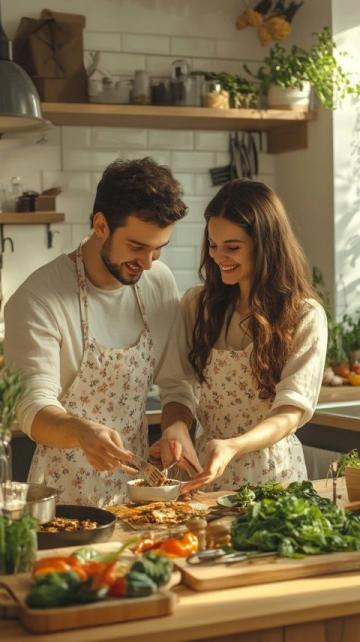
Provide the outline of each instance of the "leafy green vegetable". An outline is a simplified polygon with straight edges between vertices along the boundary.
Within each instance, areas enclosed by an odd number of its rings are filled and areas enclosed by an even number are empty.
[[[284,557],[298,557],[329,552],[349,550],[360,550],[360,519],[338,508],[329,501],[320,505],[309,499],[297,496],[289,492],[275,499],[264,499],[254,504],[250,510],[236,518],[232,524],[232,546],[238,550],[248,550],[273,551]],[[294,488],[299,492],[303,484],[299,484]],[[310,496],[312,491],[308,490]]]
[[[173,566],[172,562],[164,556],[159,555],[155,552],[151,551],[144,554],[141,559],[136,561],[131,567],[131,571],[134,571],[146,574],[159,587],[167,583],[170,579]]]
[[[257,501],[259,501],[265,498],[275,498],[286,493],[284,486],[276,482],[267,482],[265,483],[260,483],[256,485],[250,485],[250,483],[245,484],[238,489],[235,495],[235,501],[232,500],[234,505],[237,505],[246,508],[252,505]]]

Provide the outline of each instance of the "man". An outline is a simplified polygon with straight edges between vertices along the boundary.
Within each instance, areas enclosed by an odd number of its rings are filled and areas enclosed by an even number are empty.
[[[169,241],[175,223],[187,214],[179,186],[167,168],[158,165],[150,158],[127,162],[116,161],[106,168],[97,189],[92,218],[93,234],[69,255],[63,254],[31,275],[12,296],[5,308],[5,361],[20,368],[26,375],[26,392],[18,407],[18,418],[22,428],[37,444],[29,475],[31,482],[45,482],[58,490],[60,502],[103,505],[125,501],[127,475],[134,473],[134,454],[147,458],[148,446],[145,406],[149,388],[153,381],[160,386],[163,409],[162,428],[166,437],[162,450],[162,460],[181,459],[182,452],[199,470],[199,464],[187,431],[192,421],[192,397],[190,387],[183,381],[177,354],[167,354],[172,327],[179,312],[178,295],[174,277],[163,263],[152,265]]]

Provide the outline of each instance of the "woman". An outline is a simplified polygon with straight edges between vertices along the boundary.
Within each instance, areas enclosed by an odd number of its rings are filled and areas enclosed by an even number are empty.
[[[232,489],[246,482],[256,483],[270,481],[288,482],[307,478],[302,446],[295,435],[296,429],[308,421],[314,412],[321,384],[327,344],[327,325],[325,313],[315,298],[307,273],[304,255],[294,235],[281,202],[275,193],[263,183],[245,180],[233,180],[223,186],[207,207],[205,214],[206,223],[200,271],[204,284],[187,292],[183,300],[186,335],[183,351],[187,351],[192,372],[196,379],[197,415],[203,432],[197,442],[199,458],[204,467],[203,472],[185,484],[184,491],[207,485],[208,490]]]

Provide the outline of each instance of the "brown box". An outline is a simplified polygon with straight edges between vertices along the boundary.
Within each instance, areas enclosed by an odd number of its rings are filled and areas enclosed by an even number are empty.
[[[56,196],[54,195],[39,195],[36,199],[35,206],[35,210],[38,211],[47,211],[49,212],[56,211]]]

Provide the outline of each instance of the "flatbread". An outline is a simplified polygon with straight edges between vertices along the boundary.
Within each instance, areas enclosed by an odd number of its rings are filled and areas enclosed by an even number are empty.
[[[207,507],[198,505],[194,508],[189,502],[171,502],[159,501],[138,506],[130,507],[125,505],[111,506],[106,507],[106,509],[116,515],[117,518],[127,523],[131,526],[149,526],[154,524],[161,525],[175,525],[184,523],[188,519],[199,514],[204,515],[204,511],[206,512]]]

